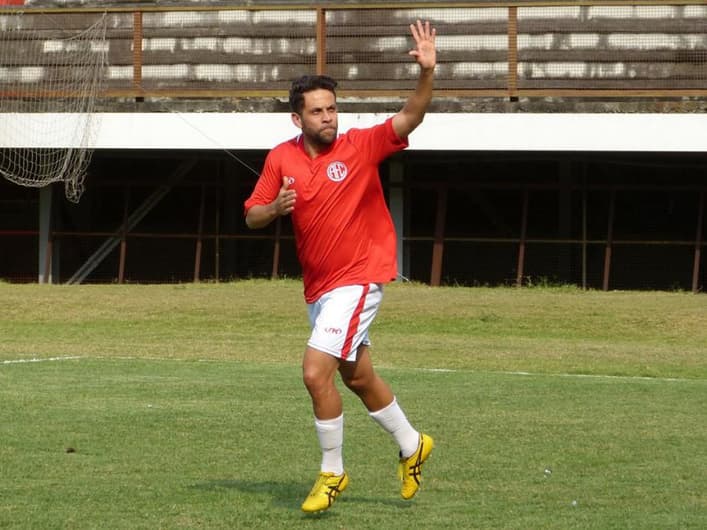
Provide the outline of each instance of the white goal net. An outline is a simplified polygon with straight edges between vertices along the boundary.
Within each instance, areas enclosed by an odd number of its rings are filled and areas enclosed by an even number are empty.
[[[101,89],[108,49],[106,41],[106,14],[89,14],[76,18],[72,27],[61,27],[51,13],[14,12],[0,15],[0,115],[0,175],[21,186],[42,187],[54,182],[64,182],[66,198],[77,203],[84,189],[84,181],[92,153],[91,140],[95,129],[93,115],[96,99]]]

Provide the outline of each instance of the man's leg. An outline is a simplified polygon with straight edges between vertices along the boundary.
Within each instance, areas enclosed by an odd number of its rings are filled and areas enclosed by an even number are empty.
[[[392,391],[388,385],[374,370],[367,346],[363,345],[358,348],[356,362],[342,362],[339,370],[345,385],[358,396],[367,408],[371,417],[379,423],[385,430],[391,434],[399,445],[403,456],[409,456],[416,450],[419,440],[419,434],[412,426],[398,404]]]
[[[304,384],[311,397],[314,414],[316,418],[324,420],[336,418],[342,414],[342,404],[341,397],[335,385],[334,379],[340,362],[338,358],[307,346],[304,355],[302,368]]]
[[[348,477],[344,471],[342,450],[343,444],[343,417],[341,397],[335,385],[334,379],[340,360],[332,356],[309,347],[305,351],[303,362],[303,381],[311,397],[315,420],[315,425],[322,453],[320,473],[314,486],[302,505],[302,510],[306,512],[318,512],[330,507],[338,495],[348,484]]]
[[[357,348],[356,361],[341,362],[339,368],[342,379],[346,386],[358,396],[370,412],[380,410],[392,403],[395,395],[385,381],[376,373],[371,360],[368,346],[362,345]]]
[[[398,404],[389,386],[374,370],[367,346],[363,345],[358,348],[356,362],[342,362],[339,369],[344,382],[362,401],[368,410],[371,417],[394,437],[400,448],[399,474],[402,481],[401,495],[407,499],[415,495],[420,485],[421,467],[431,452],[433,445],[432,438],[415,430]]]

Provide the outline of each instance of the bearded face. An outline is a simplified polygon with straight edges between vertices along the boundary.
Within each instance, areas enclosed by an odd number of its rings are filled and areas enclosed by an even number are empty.
[[[333,143],[338,133],[338,119],[335,94],[323,88],[304,93],[304,105],[300,114],[292,113],[293,122],[301,129],[305,142],[316,150],[324,149]]]

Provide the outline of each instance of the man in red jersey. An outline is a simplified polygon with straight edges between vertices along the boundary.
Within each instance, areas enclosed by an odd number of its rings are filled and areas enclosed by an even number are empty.
[[[398,113],[383,123],[366,129],[353,129],[338,136],[336,81],[326,76],[304,76],[293,82],[290,93],[291,119],[301,131],[300,135],[275,147],[267,156],[263,170],[252,194],[245,202],[246,223],[251,228],[263,228],[280,216],[291,215],[298,257],[302,267],[304,290],[312,331],[303,357],[303,381],[311,397],[322,457],[319,476],[301,509],[306,512],[319,512],[330,507],[349,482],[343,463],[343,412],[341,396],[334,383],[337,370],[345,385],[361,399],[372,418],[391,434],[400,447],[399,464],[402,498],[411,499],[420,486],[421,467],[433,448],[433,438],[414,429],[403,412],[389,386],[374,370],[370,356],[368,330],[381,302],[383,284],[394,280],[397,274],[395,230],[383,194],[377,166],[388,156],[407,147],[409,134],[421,123],[431,100],[436,59],[435,30],[429,24],[418,21],[409,27],[416,47],[409,52],[421,68],[416,88]]]

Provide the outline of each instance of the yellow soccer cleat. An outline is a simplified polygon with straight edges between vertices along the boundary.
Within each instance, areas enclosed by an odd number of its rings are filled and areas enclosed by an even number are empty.
[[[309,513],[316,513],[327,509],[332,506],[337,497],[347,486],[349,482],[348,476],[345,472],[341,475],[335,475],[330,472],[320,472],[320,473],[313,487],[301,507],[302,511]]]
[[[432,438],[425,434],[420,434],[420,439],[417,450],[408,458],[400,458],[398,470],[398,476],[402,482],[401,495],[404,499],[411,499],[417,492],[420,486],[421,480],[421,470],[422,464],[426,461],[434,446],[434,442]]]

